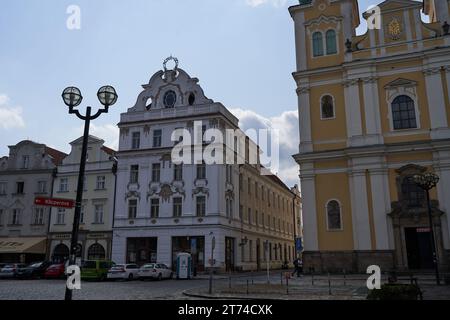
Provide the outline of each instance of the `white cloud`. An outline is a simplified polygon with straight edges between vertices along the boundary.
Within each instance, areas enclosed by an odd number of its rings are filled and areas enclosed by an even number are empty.
[[[299,172],[298,165],[292,157],[294,154],[298,153],[299,139],[299,126],[298,111],[286,111],[275,117],[265,117],[252,111],[237,108],[229,110],[240,120],[239,126],[244,132],[249,129],[271,129],[278,130],[279,136],[279,157],[279,172],[276,174],[289,186],[300,183],[298,178]]]
[[[265,4],[270,4],[274,6],[275,7],[283,7],[286,5],[287,1],[288,0],[245,0],[245,3],[250,6],[253,7],[258,7]]]
[[[10,100],[8,96],[4,94],[0,94],[0,128],[5,130],[10,129],[17,128],[21,128],[25,127],[25,123],[22,114],[22,107],[11,107],[9,104]]]
[[[119,142],[119,130],[117,126],[112,124],[96,125],[91,123],[90,128],[89,134],[97,137],[101,139],[105,140],[105,145],[115,150],[118,150]],[[84,128],[80,127],[81,128],[77,128],[77,133],[82,137]]]

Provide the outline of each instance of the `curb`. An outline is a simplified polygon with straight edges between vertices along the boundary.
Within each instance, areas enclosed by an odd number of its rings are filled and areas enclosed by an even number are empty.
[[[244,297],[234,296],[235,297],[227,296],[217,297],[213,296],[198,294],[186,292],[188,291],[186,290],[182,292],[183,295],[189,297],[206,299],[213,300],[260,300],[257,298]],[[280,300],[278,299],[263,299],[266,300]]]

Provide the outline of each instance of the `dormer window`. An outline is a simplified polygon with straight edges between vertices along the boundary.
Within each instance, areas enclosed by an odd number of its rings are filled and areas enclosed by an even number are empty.
[[[177,97],[175,92],[171,90],[170,90],[166,92],[163,99],[164,105],[167,108],[173,108],[175,105]]]

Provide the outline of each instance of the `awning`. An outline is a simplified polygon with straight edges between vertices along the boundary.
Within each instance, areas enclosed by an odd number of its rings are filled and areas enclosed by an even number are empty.
[[[0,238],[0,253],[20,253],[41,254],[45,254],[46,250],[46,238],[38,237],[40,238],[28,238],[24,237],[22,238]]]

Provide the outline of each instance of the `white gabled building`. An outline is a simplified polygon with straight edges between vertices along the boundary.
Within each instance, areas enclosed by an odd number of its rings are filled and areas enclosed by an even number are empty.
[[[260,264],[255,261],[241,262],[241,248],[253,238],[260,238],[262,244],[269,237],[277,243],[293,245],[293,234],[275,231],[270,235],[263,227],[251,226],[253,220],[247,221],[240,211],[239,174],[247,166],[220,164],[205,165],[195,163],[178,166],[173,164],[171,154],[175,144],[171,138],[175,129],[188,129],[191,135],[214,127],[224,133],[226,129],[238,129],[238,120],[221,104],[206,97],[196,78],[192,78],[184,71],[176,66],[173,70],[159,71],[152,76],[148,84],[143,85],[144,91],[140,94],[134,107],[121,115],[119,150],[117,154],[118,162],[115,221],[113,228],[113,242],[112,259],[117,263],[137,263],[141,265],[148,262],[164,263],[173,267],[178,252],[190,252],[193,256],[194,269],[201,272],[210,266],[213,239],[215,237],[214,266],[222,270],[255,268]],[[273,266],[281,266],[281,254],[279,260]],[[289,189],[284,188],[291,197]]]
[[[103,140],[90,135],[88,139],[88,151],[85,175],[79,236],[78,240],[81,247],[80,259],[84,260],[91,259],[110,259],[111,255],[114,200],[114,192],[116,179],[115,174],[115,151],[105,146]],[[51,208],[51,220],[48,237],[49,241],[49,258],[54,261],[62,261],[68,259],[74,215],[74,209]],[[58,165],[58,172],[53,190],[53,197],[75,200],[77,188],[82,144],[82,137],[70,143],[72,152]]]

